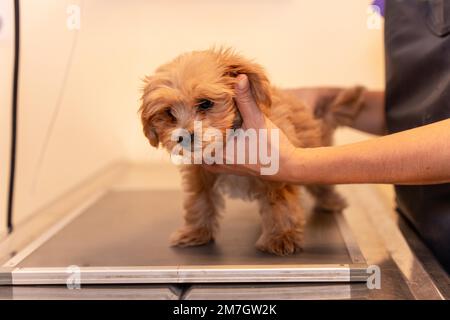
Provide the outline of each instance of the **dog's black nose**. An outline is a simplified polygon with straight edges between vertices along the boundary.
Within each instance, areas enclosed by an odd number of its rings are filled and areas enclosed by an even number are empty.
[[[195,137],[194,133],[191,133],[189,138],[186,136],[179,136],[177,139],[177,143],[178,143],[184,146],[185,145],[187,146],[193,144],[194,142]]]

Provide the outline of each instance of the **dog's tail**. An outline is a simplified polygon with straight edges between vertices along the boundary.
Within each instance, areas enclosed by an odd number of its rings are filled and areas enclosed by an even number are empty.
[[[314,112],[315,117],[323,120],[327,128],[332,131],[339,126],[351,126],[357,116],[364,106],[364,96],[366,89],[360,85],[346,89],[339,89],[325,96],[319,101],[315,107]]]
[[[322,145],[331,145],[333,140],[333,134],[336,128],[340,126],[351,126],[360,112],[364,107],[364,102],[366,89],[360,85],[345,89],[331,89],[328,93],[323,95],[316,104],[314,110],[314,114],[315,118],[321,120],[322,134]]]

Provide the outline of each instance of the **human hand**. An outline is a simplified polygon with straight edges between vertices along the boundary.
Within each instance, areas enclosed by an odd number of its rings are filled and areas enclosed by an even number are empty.
[[[205,164],[203,166],[207,171],[218,173],[226,173],[238,175],[258,176],[267,180],[284,181],[293,181],[298,163],[297,159],[301,150],[293,145],[282,131],[263,114],[257,105],[251,91],[248,79],[246,75],[242,74],[238,76],[235,88],[237,106],[241,114],[243,121],[241,134],[234,137],[234,153],[224,151],[223,164],[216,163],[211,165]],[[256,131],[257,143],[257,148],[250,150],[249,143],[246,143],[246,134],[250,130]],[[261,148],[270,154],[271,164],[267,163],[267,157],[261,156]],[[240,152],[244,152],[244,161],[237,161]],[[238,150],[237,146],[240,142],[245,146],[245,150]],[[251,156],[256,156],[256,162],[250,163]]]

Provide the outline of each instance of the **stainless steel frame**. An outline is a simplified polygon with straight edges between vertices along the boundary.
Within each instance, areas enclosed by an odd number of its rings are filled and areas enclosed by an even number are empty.
[[[144,284],[167,283],[234,283],[243,282],[247,283],[282,282],[358,282],[366,280],[366,265],[350,265],[274,265],[248,266],[244,265],[226,266],[206,266],[152,267],[83,267],[79,269],[79,284]],[[15,268],[5,273],[3,284],[18,285],[29,285],[70,284],[70,271],[66,268]]]

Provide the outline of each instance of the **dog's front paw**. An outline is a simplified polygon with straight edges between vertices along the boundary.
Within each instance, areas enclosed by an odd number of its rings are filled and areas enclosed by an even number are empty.
[[[278,234],[270,235],[262,235],[257,242],[256,246],[259,250],[281,256],[289,255],[302,250],[303,240],[302,233],[298,231],[289,231]]]
[[[179,229],[172,234],[170,238],[170,242],[171,246],[187,247],[190,246],[197,246],[205,244],[213,240],[213,234],[211,230],[207,228],[197,227],[184,226]]]

